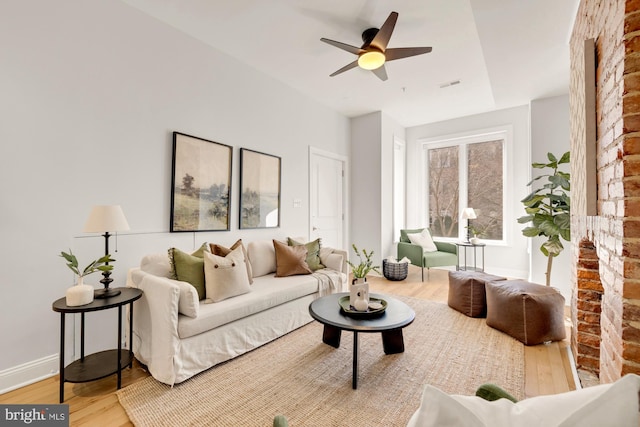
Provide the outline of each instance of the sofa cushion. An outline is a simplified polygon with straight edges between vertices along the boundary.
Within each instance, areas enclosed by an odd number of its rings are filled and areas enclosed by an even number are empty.
[[[140,264],[140,269],[145,272],[156,276],[170,278],[172,277],[172,269],[167,252],[160,253],[150,254],[143,257]]]
[[[312,275],[276,278],[273,273],[255,278],[250,292],[212,304],[206,304],[200,301],[200,311],[197,319],[179,316],[178,323],[178,334],[181,339],[187,338],[268,309],[302,297],[318,292],[318,280]]]
[[[421,233],[408,233],[407,236],[412,244],[418,245],[422,247],[424,251],[429,252],[436,252],[438,249],[435,244],[428,229],[424,229]]]
[[[506,399],[488,401],[476,396],[449,395],[428,384],[424,390],[421,404],[408,423],[408,427],[449,426],[493,426],[497,427],[526,426],[566,426],[597,427],[602,426],[637,427],[640,420],[638,400],[638,391],[640,391],[640,376],[629,374],[614,383],[594,386],[560,394],[533,397],[514,403]]]
[[[247,248],[248,257],[252,267],[253,275],[253,279],[276,271],[276,265],[275,250],[271,240],[260,240],[248,243]]]
[[[229,249],[223,246],[218,244],[210,243],[210,247],[211,253],[220,256],[225,256],[229,254],[233,250],[241,246],[245,259],[245,263],[250,284],[253,282],[253,275],[251,265],[249,261],[246,249],[243,244],[242,239],[238,239]]]
[[[306,243],[302,243],[302,240],[288,238],[287,242],[289,246],[295,246],[304,245],[307,250],[307,254],[306,261],[310,269],[313,271],[326,267],[321,263],[320,256],[321,242],[320,238],[310,242]]]
[[[246,266],[245,257],[241,247],[236,248],[223,257],[214,254],[204,253],[204,260],[205,284],[207,301],[218,302],[228,298],[243,294],[250,291],[250,286]]]
[[[203,256],[205,251],[203,246],[191,255],[176,248],[170,248],[168,251],[170,263],[172,267],[173,274],[171,278],[189,283],[195,287],[198,293],[199,299],[204,299],[206,294],[205,287],[204,264]]]
[[[311,274],[312,271],[306,261],[307,255],[307,250],[304,245],[294,246],[288,246],[274,239],[273,243],[276,256],[276,277],[283,277],[295,275]]]

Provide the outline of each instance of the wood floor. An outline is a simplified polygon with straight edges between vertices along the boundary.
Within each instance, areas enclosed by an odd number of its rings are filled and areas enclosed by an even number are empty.
[[[115,393],[117,377],[113,376],[93,382],[76,384],[65,383],[65,403],[69,405],[71,426],[132,426]],[[567,341],[542,345],[525,347],[525,395],[529,397],[546,394],[555,394],[575,389],[574,377],[571,365]],[[419,268],[411,266],[409,276],[406,281],[396,282],[388,281],[383,278],[369,277],[371,292],[410,296],[423,299],[446,303],[448,290],[448,273],[444,270],[432,269],[422,283]],[[0,395],[0,404],[43,404],[58,403],[59,382],[56,376],[28,386]],[[123,388],[149,375],[136,361],[135,361],[133,368],[124,370],[122,381]]]

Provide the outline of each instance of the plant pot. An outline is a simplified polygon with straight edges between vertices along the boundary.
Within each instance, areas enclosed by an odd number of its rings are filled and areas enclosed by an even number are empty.
[[[93,286],[83,284],[83,278],[84,277],[80,276],[76,285],[69,288],[66,292],[66,302],[67,306],[79,306],[88,304],[92,302],[94,298],[94,290]]]
[[[357,278],[353,280],[350,286],[350,305],[355,308],[355,304],[356,300],[360,299],[364,299],[368,305],[369,299],[369,287],[368,283],[365,278]]]
[[[480,239],[476,237],[473,237],[469,239],[471,244],[476,245],[480,243],[481,243]]]

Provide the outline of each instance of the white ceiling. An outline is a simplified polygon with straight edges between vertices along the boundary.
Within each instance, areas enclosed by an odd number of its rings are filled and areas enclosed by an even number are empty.
[[[407,127],[513,106],[527,104],[530,100],[568,93],[569,73],[569,38],[579,0],[232,0],[122,0],[127,3],[288,85],[347,116],[352,117],[379,110]],[[370,27],[380,27],[391,11],[398,11],[399,17],[388,47],[432,46],[432,53],[386,63],[389,80],[382,82],[373,73],[356,68],[334,77],[328,75],[356,59],[354,55],[321,42],[321,36],[360,47],[362,31]],[[460,84],[440,88],[444,84],[457,80]]]

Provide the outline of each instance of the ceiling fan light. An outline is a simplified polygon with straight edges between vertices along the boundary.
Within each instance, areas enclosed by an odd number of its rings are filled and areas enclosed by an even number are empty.
[[[384,64],[386,59],[384,53],[377,51],[369,51],[360,55],[358,59],[358,65],[362,68],[366,70],[372,70],[376,69],[380,67]]]

